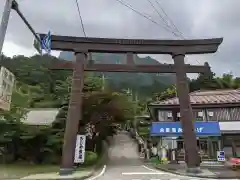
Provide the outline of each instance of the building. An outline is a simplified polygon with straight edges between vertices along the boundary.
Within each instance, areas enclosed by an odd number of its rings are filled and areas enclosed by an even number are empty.
[[[15,78],[14,74],[7,69],[5,67],[1,66],[0,73],[0,111],[9,111],[10,109],[11,101],[13,90],[15,79]]]
[[[203,159],[217,159],[217,150],[224,150],[227,157],[228,156],[240,156],[240,89],[235,90],[226,90],[204,91],[197,91],[189,94],[193,111],[195,130],[200,154]],[[155,122],[152,123],[151,135],[161,137],[161,145],[167,144],[168,147],[178,149],[180,157],[184,157],[184,143],[181,136],[182,130],[180,122],[179,102],[177,97],[150,104],[149,107],[152,116]]]
[[[23,120],[21,120],[24,124],[38,126],[51,126],[54,121],[55,121],[56,117],[59,112],[59,109],[53,108],[35,108],[33,109],[28,109],[28,111],[26,115],[27,116],[21,119]]]

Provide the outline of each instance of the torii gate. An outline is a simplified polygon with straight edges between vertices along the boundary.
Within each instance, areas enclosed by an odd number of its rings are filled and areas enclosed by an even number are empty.
[[[195,171],[199,166],[199,157],[197,149],[197,142],[192,121],[193,117],[191,105],[190,103],[189,92],[186,73],[199,73],[208,71],[210,67],[185,65],[184,58],[186,54],[198,54],[215,53],[222,42],[224,38],[191,40],[156,40],[134,39],[119,39],[97,38],[74,37],[51,35],[52,50],[70,51],[75,52],[76,57],[76,61],[56,64],[56,65],[50,69],[66,69],[73,70],[73,77],[66,127],[62,155],[62,161],[60,170],[60,174],[69,174],[73,172],[75,146],[78,129],[79,120],[82,120],[82,95],[84,71],[117,72],[132,72],[155,73],[176,73],[177,84],[177,88],[180,105],[181,120],[186,153],[186,160],[189,171]],[[127,64],[96,64],[87,62],[87,54],[92,52],[109,53],[127,53]],[[133,53],[140,54],[167,54],[171,55],[174,61],[174,65],[134,65],[133,60]],[[40,34],[42,40],[46,34]]]

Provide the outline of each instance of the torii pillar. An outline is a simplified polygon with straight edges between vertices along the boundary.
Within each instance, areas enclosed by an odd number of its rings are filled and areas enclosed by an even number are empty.
[[[177,93],[179,101],[180,107],[180,112],[181,116],[180,119],[182,125],[183,131],[184,142],[192,142],[190,143],[184,143],[185,147],[185,162],[187,162],[188,169],[186,170],[192,173],[197,173],[201,170],[199,169],[200,163],[200,158],[198,153],[196,135],[197,134],[193,133],[195,128],[194,127],[193,123],[189,123],[195,118],[193,116],[192,109],[190,101],[189,93],[189,89],[187,81],[187,76],[185,71],[184,70],[184,60],[185,54],[179,53],[177,53],[172,55],[174,62],[174,63],[178,68],[176,69],[177,87]],[[194,160],[189,159],[194,157]]]
[[[71,90],[67,118],[66,123],[66,127],[65,132],[69,132],[64,134],[64,141],[62,153],[62,163],[60,169],[60,175],[72,174],[73,170],[75,149],[76,140],[76,136],[78,132],[79,123],[82,119],[82,113],[83,115],[82,108],[83,97],[84,77],[84,68],[87,58],[87,53],[85,52],[77,52],[79,53],[75,53],[76,61],[75,60],[75,65],[73,71]]]

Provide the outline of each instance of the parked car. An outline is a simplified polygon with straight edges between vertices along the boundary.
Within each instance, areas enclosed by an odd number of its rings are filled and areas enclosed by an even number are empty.
[[[229,158],[225,163],[225,167],[226,166],[234,170],[240,169],[240,157],[231,157],[233,158]]]

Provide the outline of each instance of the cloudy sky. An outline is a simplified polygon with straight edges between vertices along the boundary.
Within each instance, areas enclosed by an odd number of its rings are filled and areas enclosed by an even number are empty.
[[[187,39],[193,38],[198,39],[203,38],[224,37],[223,43],[219,48],[218,52],[212,55],[190,56],[186,58],[186,63],[197,64],[202,64],[207,60],[211,66],[213,71],[219,75],[225,72],[232,72],[235,76],[240,76],[240,71],[237,70],[240,66],[240,13],[239,9],[240,5],[240,0],[151,0],[151,1],[163,17],[164,15],[156,1],[160,3],[162,7],[177,27]],[[140,16],[115,0],[79,0],[81,12],[84,23],[87,36],[99,37],[122,38],[144,38],[167,39],[179,39],[172,33],[163,29],[164,22],[148,1],[149,0],[123,0],[139,11],[151,17],[158,25]],[[20,9],[37,32],[47,33],[50,30],[53,34],[75,36],[83,36],[75,0],[18,0]],[[32,46],[33,42],[33,36],[16,13],[12,11],[7,33],[3,49],[3,53],[8,56],[19,55],[23,55],[30,56],[36,53]],[[171,57],[164,55],[153,55],[158,61],[172,63]],[[0,0],[0,13],[2,13],[5,0]],[[52,52],[52,55],[56,55],[60,52]]]

